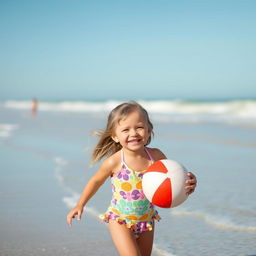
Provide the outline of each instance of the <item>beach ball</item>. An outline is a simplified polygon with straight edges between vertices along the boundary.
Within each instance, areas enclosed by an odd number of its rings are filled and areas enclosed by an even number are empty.
[[[143,175],[142,181],[142,185],[143,191],[147,199],[153,204],[160,207],[165,208],[175,207],[179,205],[185,201],[188,196],[185,189],[185,181],[190,178],[187,175],[187,170],[182,165],[175,161],[166,159],[164,160],[159,160],[150,165],[147,169]]]

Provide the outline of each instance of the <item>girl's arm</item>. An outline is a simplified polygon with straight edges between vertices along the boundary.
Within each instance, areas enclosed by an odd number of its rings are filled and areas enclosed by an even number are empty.
[[[90,199],[104,183],[109,176],[111,175],[112,171],[111,166],[111,162],[106,159],[98,170],[90,179],[84,188],[79,200],[77,204],[68,214],[66,219],[68,224],[71,226],[72,222],[72,220],[77,214],[77,220],[80,220],[82,215],[84,206],[85,206]]]

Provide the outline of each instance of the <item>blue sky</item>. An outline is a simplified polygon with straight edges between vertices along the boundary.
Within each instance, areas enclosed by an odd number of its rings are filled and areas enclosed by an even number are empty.
[[[43,100],[56,100],[140,99],[214,99],[237,98],[256,98],[256,0],[229,1],[201,1],[185,0],[173,1],[169,0],[147,1],[142,0],[96,1],[31,1],[0,1],[0,100],[11,99],[30,99],[34,97]]]

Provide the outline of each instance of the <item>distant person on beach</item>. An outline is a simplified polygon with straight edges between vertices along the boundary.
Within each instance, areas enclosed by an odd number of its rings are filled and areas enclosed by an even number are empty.
[[[38,108],[38,103],[37,99],[34,98],[32,101],[31,108],[33,117],[34,116],[37,114]]]
[[[111,177],[112,187],[112,199],[110,205],[105,213],[99,217],[108,224],[111,236],[119,255],[124,256],[150,256],[152,251],[154,232],[154,224],[155,220],[159,221],[160,217],[153,204],[148,201],[143,193],[141,184],[143,172],[155,161],[167,158],[158,148],[151,148],[147,146],[150,142],[153,134],[153,126],[150,120],[147,112],[142,106],[135,102],[122,103],[109,113],[107,125],[104,131],[98,133],[99,140],[92,154],[92,160],[95,163],[107,156],[101,166],[88,182],[83,191],[77,205],[67,214],[67,223],[71,226],[73,218],[81,219],[84,207],[90,199],[107,179]],[[195,175],[189,171],[185,187],[189,195],[195,190],[197,181]]]

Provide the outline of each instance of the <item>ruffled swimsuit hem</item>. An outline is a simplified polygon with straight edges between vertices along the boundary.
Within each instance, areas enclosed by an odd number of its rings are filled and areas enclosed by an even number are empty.
[[[128,216],[124,217],[123,217],[116,215],[112,212],[107,212],[98,216],[103,221],[107,223],[109,223],[109,220],[113,220],[118,222],[120,224],[125,224],[127,228],[129,228],[133,230],[136,235],[137,235],[143,232],[144,231],[151,231],[153,228],[153,221],[155,220],[160,221],[161,219],[161,217],[159,216],[157,211],[155,209],[155,211],[151,217],[150,220],[145,221],[141,220],[133,220],[131,215],[131,219],[130,220]]]

